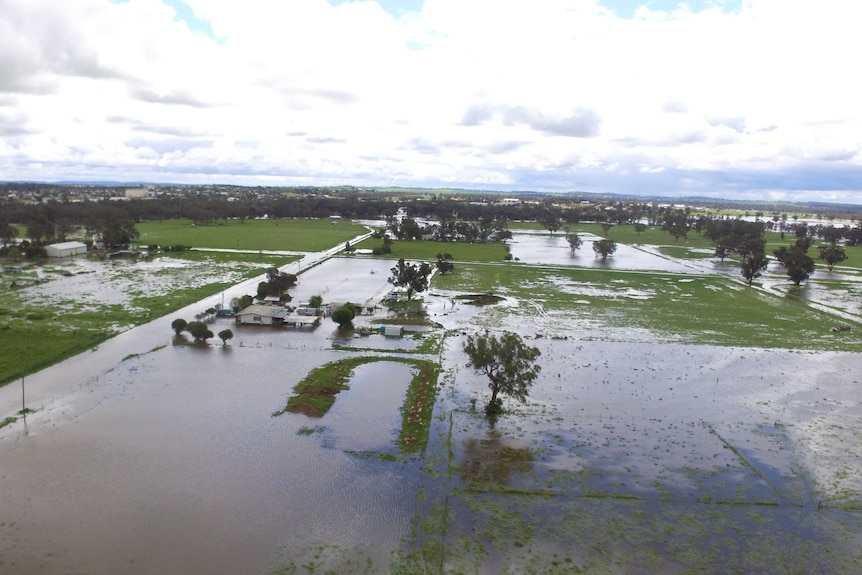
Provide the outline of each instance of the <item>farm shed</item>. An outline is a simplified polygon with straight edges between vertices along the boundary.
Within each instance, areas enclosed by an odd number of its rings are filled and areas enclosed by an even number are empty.
[[[399,325],[385,325],[383,328],[383,336],[401,337],[403,334],[403,326]]]
[[[242,310],[236,314],[236,323],[240,324],[263,325],[268,325],[281,326],[288,312],[285,308],[276,306],[254,304]]]
[[[81,242],[72,241],[47,245],[45,249],[48,257],[68,257],[85,254],[87,253],[87,245]]]

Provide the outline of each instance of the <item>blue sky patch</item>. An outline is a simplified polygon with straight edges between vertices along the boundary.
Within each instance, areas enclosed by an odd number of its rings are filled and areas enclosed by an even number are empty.
[[[197,17],[189,6],[182,0],[162,0],[163,3],[173,8],[176,12],[175,21],[182,21],[186,23],[192,31],[201,33],[211,38],[215,39],[211,24],[208,20],[204,20]]]
[[[719,7],[725,12],[731,12],[739,10],[742,0],[618,0],[600,0],[601,4],[612,11],[616,16],[624,18],[632,18],[639,7],[644,6],[654,11],[662,11],[669,12],[677,9],[682,4],[687,5],[692,12],[700,12],[707,9]]]
[[[399,18],[407,13],[414,12],[420,12],[424,5],[424,0],[375,0],[383,9],[394,16]],[[327,0],[331,5],[336,6],[352,0]]]
[[[174,9],[175,13],[174,21],[179,21],[184,22],[189,26],[190,30],[203,34],[212,39],[216,39],[210,23],[208,20],[201,19],[196,16],[193,11],[184,0],[161,0],[164,4]],[[115,4],[121,4],[126,3],[130,0],[109,0]]]

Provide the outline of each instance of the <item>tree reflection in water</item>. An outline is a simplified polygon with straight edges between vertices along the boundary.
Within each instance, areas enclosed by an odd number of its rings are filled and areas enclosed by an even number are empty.
[[[467,439],[464,444],[464,458],[461,468],[461,480],[469,489],[492,489],[511,486],[512,476],[529,472],[533,466],[534,455],[530,449],[513,447],[505,443],[498,431],[492,428],[487,433],[486,437],[472,437]]]

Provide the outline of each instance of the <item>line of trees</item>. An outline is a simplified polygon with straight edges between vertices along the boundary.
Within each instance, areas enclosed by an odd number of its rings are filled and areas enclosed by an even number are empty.
[[[276,268],[270,268],[266,273],[267,280],[259,283],[257,290],[257,295],[258,299],[263,299],[267,297],[276,297],[283,301],[290,301],[290,296],[286,294],[287,290],[295,285],[297,281],[297,275],[280,271]]]
[[[171,328],[178,337],[184,332],[189,333],[194,339],[194,343],[204,343],[215,336],[206,322],[197,320],[189,322],[182,318],[177,318],[171,322]],[[218,336],[222,341],[223,345],[227,345],[227,341],[233,338],[234,334],[229,328],[219,331]]]
[[[483,243],[504,241],[512,238],[512,233],[507,228],[506,221],[483,216],[478,221],[456,220],[448,217],[437,223],[422,225],[412,218],[406,218],[399,219],[393,216],[386,216],[386,230],[395,238],[401,240],[411,240],[428,239],[441,242],[462,241],[469,243]]]

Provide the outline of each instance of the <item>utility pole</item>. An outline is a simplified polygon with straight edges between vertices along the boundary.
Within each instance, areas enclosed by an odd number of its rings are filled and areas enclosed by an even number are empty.
[[[21,412],[24,422],[25,430],[25,434],[28,434],[28,430],[26,418],[27,413],[25,401],[25,376],[23,371],[21,374],[22,396],[22,408]]]

